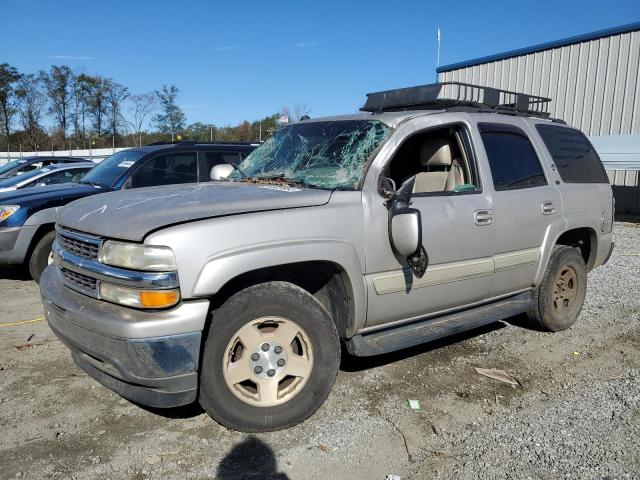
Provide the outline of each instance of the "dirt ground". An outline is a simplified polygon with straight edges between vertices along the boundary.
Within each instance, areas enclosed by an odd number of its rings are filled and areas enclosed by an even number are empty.
[[[152,411],[132,404],[93,381],[74,365],[68,352],[43,321],[13,324],[42,317],[37,286],[9,269],[0,272],[0,478],[143,479],[151,478],[284,479],[384,479],[390,473],[405,479],[460,478],[520,478],[543,479],[568,478],[640,478],[640,224],[615,223],[616,250],[608,265],[590,273],[587,303],[574,329],[553,335],[528,329],[522,316],[436,343],[374,359],[344,358],[335,387],[326,404],[304,424],[273,434],[247,435],[230,431],[215,423],[197,407]],[[518,388],[477,374],[474,367],[504,369],[520,381]],[[409,410],[407,399],[419,400],[421,410]]]

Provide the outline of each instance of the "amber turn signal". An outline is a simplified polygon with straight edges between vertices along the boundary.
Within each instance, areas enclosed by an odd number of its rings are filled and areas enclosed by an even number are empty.
[[[172,306],[178,302],[179,298],[179,294],[177,290],[168,290],[163,291],[140,291],[140,300],[142,305],[147,308],[160,308]]]

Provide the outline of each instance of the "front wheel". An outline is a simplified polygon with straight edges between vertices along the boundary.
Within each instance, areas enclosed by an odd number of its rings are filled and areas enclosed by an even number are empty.
[[[44,270],[49,264],[53,262],[52,251],[52,247],[55,237],[55,231],[51,231],[44,235],[38,242],[34,248],[30,257],[28,265],[30,275],[36,283],[39,283],[40,278]]]
[[[303,421],[314,413],[326,399],[335,381],[340,362],[340,346],[337,331],[329,314],[319,301],[303,289],[287,282],[269,282],[247,288],[234,295],[213,313],[205,346],[201,369],[199,401],[210,416],[220,423],[232,429],[248,432],[273,431],[292,426]]]
[[[575,323],[582,308],[586,294],[587,274],[584,260],[578,249],[562,245],[556,245],[551,254],[549,262],[541,283],[534,292],[533,306],[528,315],[531,321],[543,330],[555,332],[569,328]]]

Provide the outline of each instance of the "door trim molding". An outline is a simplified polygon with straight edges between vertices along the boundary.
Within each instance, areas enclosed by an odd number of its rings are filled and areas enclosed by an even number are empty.
[[[372,282],[377,295],[383,295],[393,293],[406,292],[408,287],[415,289],[455,282],[487,276],[503,271],[527,266],[538,262],[541,257],[539,247],[497,254],[492,257],[486,257],[454,262],[431,265],[427,268],[424,276],[418,280],[408,268],[384,272],[372,275]]]

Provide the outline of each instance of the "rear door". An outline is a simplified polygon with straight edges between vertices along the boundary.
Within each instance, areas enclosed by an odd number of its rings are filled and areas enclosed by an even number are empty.
[[[524,129],[511,123],[479,122],[478,127],[483,147],[492,177],[489,188],[493,189],[494,222],[495,230],[494,264],[495,273],[491,296],[497,296],[526,289],[533,285],[541,257],[541,249],[545,236],[554,222],[563,222],[563,214],[561,197],[555,182],[541,160],[541,156]]]

